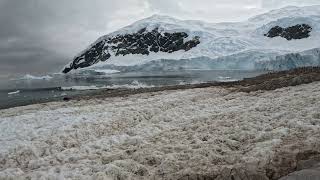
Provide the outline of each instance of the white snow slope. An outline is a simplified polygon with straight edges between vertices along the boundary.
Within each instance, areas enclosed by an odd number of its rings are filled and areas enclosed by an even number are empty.
[[[154,60],[163,59],[189,59],[201,57],[208,57],[212,59],[228,56],[250,51],[251,52],[270,53],[270,59],[274,57],[274,52],[278,55],[303,51],[320,47],[319,43],[320,39],[320,6],[316,6],[298,7],[290,6],[280,9],[271,11],[265,14],[259,15],[243,22],[227,23],[207,23],[199,21],[185,20],[180,20],[165,16],[155,15],[149,18],[144,19],[113,33],[107,35],[100,38],[93,44],[89,48],[104,39],[122,34],[134,33],[145,27],[150,31],[158,27],[161,32],[184,32],[188,33],[190,39],[199,35],[201,43],[196,47],[187,52],[182,50],[172,53],[166,53],[162,52],[156,53],[150,53],[150,55],[137,55],[115,56],[112,53],[112,57],[105,62],[101,62],[93,66],[94,67],[109,64],[125,66],[129,66],[146,63]],[[275,38],[269,38],[264,36],[273,26],[280,26],[284,28],[297,25],[298,24],[309,24],[313,29],[309,38],[289,41],[284,38],[279,37]],[[268,60],[264,57],[261,59],[258,58],[254,61]]]
[[[177,179],[191,175],[206,175],[221,174],[216,179],[228,177],[233,173],[247,171],[253,173],[267,174],[273,168],[276,176],[284,176],[287,168],[295,167],[297,154],[305,152],[319,152],[320,146],[320,82],[294,87],[283,88],[273,91],[263,91],[248,93],[241,93],[231,92],[227,89],[215,87],[209,88],[150,93],[121,97],[63,102],[55,102],[14,108],[0,111],[0,179],[122,179]],[[287,162],[280,168],[276,165]],[[229,171],[236,168],[240,171]]]

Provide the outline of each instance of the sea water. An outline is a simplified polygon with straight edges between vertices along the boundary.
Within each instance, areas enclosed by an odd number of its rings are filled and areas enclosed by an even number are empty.
[[[113,71],[108,74],[104,72],[93,73],[89,71],[83,71],[80,73],[66,74],[51,74],[43,76],[37,76],[27,75],[17,78],[8,80],[0,79],[0,109],[16,106],[30,104],[38,102],[42,100],[57,100],[78,95],[85,95],[92,91],[100,89],[122,89],[126,88],[130,89],[179,85],[223,81],[234,81],[259,75],[266,72],[258,71],[230,70],[183,70],[181,71],[142,72],[132,72],[122,73]]]

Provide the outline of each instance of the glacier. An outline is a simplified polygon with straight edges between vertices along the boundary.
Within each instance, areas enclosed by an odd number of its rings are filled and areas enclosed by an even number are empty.
[[[320,48],[316,48],[314,49],[300,52],[292,53],[288,51],[278,52],[280,51],[264,50],[251,50],[227,56],[225,56],[213,59],[206,57],[201,57],[186,59],[175,60],[171,59],[162,59],[146,62],[142,64],[132,65],[122,65],[108,64],[108,63],[94,67],[82,69],[80,72],[92,71],[96,72],[99,71],[103,71],[99,69],[112,69],[117,72],[143,72],[166,71],[193,70],[247,70],[252,71],[256,70],[271,71],[279,71],[292,69],[301,67],[314,66],[320,66]],[[283,52],[288,52],[284,54]]]
[[[78,71],[84,69],[100,69],[114,67],[110,70],[121,70],[126,71],[168,69],[172,68],[177,69],[193,68],[198,69],[228,69],[257,70],[261,69],[274,70],[278,70],[289,69],[293,67],[310,66],[319,66],[315,49],[320,48],[319,42],[320,38],[320,6],[311,6],[301,7],[289,6],[256,16],[242,22],[216,23],[210,23],[192,20],[180,20],[168,16],[156,15],[143,19],[112,33],[101,37],[86,49],[77,55],[71,63],[65,66],[64,71],[65,73]],[[281,37],[270,38],[265,36],[271,29],[278,26],[284,28],[297,27],[303,25],[313,28],[306,38],[288,40]],[[150,50],[155,47],[150,44],[142,44],[149,39],[150,32],[156,32],[158,37],[161,35],[159,43],[166,34],[170,35],[168,40],[173,37],[180,34],[184,38],[172,40],[172,44],[168,44],[173,50],[169,52],[160,51],[156,52]],[[178,41],[179,44],[191,42],[195,39],[199,39],[199,43],[186,49],[174,47]],[[127,43],[128,39],[135,36],[138,38],[138,45],[135,43]],[[120,49],[129,49],[138,53],[130,53],[119,54]],[[148,49],[148,52],[139,53],[139,48],[142,46]],[[292,32],[294,37],[296,32]],[[140,42],[141,38],[145,39]]]
[[[255,69],[274,70],[287,70],[301,67],[312,66],[320,66],[320,49],[318,48],[314,48],[316,49],[308,50],[303,52],[286,54],[285,55],[277,56],[268,61],[264,61],[256,62],[255,67],[257,68]]]

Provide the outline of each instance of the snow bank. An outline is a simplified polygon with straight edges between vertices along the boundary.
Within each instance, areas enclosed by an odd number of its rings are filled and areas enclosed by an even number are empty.
[[[199,177],[214,177],[222,179],[245,172],[244,177],[250,176],[250,172],[265,176],[281,177],[296,163],[294,158],[286,161],[285,157],[296,157],[296,153],[307,151],[318,151],[320,147],[320,115],[319,111],[320,103],[320,82],[311,84],[280,89],[274,91],[245,93],[233,93],[226,89],[220,88],[208,88],[140,94],[127,97],[121,97],[64,102],[55,102],[21,107],[0,111],[0,179],[11,178],[52,179],[173,179]]]

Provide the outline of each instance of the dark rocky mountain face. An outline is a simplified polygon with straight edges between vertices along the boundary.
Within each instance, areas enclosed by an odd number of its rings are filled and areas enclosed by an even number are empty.
[[[310,35],[311,30],[312,32],[312,27],[306,24],[300,24],[286,28],[283,28],[279,26],[276,26],[270,29],[270,30],[265,36],[272,38],[276,37],[280,37],[278,36],[288,39],[286,40],[299,39],[308,38]]]
[[[67,73],[74,69],[88,67],[99,62],[108,60],[111,56],[111,52],[116,56],[124,56],[130,54],[135,54],[148,55],[152,52],[161,52],[172,53],[181,50],[188,51],[193,48],[200,44],[200,38],[196,36],[188,41],[184,40],[190,36],[184,32],[164,33],[160,33],[158,28],[148,31],[145,27],[136,33],[123,35],[119,35],[115,37],[105,39],[99,42],[94,45],[88,50],[79,56],[75,58],[73,62],[70,65],[70,67],[66,67],[63,71],[63,73]]]

